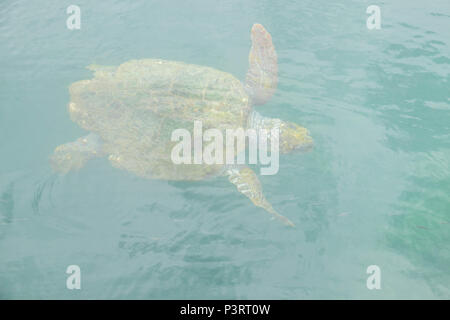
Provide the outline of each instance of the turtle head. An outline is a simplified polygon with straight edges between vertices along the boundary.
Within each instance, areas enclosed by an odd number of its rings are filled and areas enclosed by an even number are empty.
[[[274,118],[269,118],[262,116],[254,110],[250,118],[249,126],[257,130],[263,129],[267,132],[272,132],[273,129],[277,129],[278,133],[278,149],[280,153],[287,153],[295,151],[308,151],[312,148],[314,143],[307,129],[295,123]]]
[[[288,153],[294,151],[309,151],[313,146],[313,140],[309,134],[309,131],[305,128],[293,122],[281,121],[279,128],[279,149],[281,153]]]

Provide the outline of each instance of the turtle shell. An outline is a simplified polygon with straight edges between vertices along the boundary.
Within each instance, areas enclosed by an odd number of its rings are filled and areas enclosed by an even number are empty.
[[[187,129],[190,133],[193,141],[194,120],[202,121],[203,132],[210,128],[220,129],[225,136],[225,129],[246,128],[251,107],[248,97],[240,81],[230,74],[209,67],[193,65],[180,62],[151,59],[128,61],[117,67],[90,66],[95,72],[94,79],[74,82],[70,87],[71,102],[69,104],[71,119],[83,128],[99,135],[103,142],[103,151],[114,166],[130,171],[142,177],[176,180],[197,180],[219,173],[222,169],[222,165],[190,164],[173,164],[171,157],[171,150],[178,142],[171,142],[172,132],[176,129]]]

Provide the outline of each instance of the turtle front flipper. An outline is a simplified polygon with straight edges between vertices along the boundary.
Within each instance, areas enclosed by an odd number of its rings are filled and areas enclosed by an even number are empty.
[[[100,137],[93,133],[80,138],[75,141],[58,146],[51,157],[51,164],[54,171],[64,174],[74,170],[80,169],[89,159],[100,156],[102,155],[101,146],[102,145]]]
[[[264,209],[271,214],[276,218],[280,220],[285,224],[289,226],[294,227],[294,223],[287,218],[281,215],[275,211],[271,205],[266,199],[263,194],[260,182],[257,176],[253,170],[248,167],[244,166],[239,168],[238,167],[234,167],[227,169],[225,173],[228,177],[229,181],[234,184],[237,188],[237,190],[249,198],[253,203],[255,205]]]
[[[278,80],[278,72],[277,55],[270,35],[261,24],[254,24],[251,31],[252,46],[249,55],[249,69],[247,73],[245,87],[254,105],[260,105],[266,103],[272,96],[276,89]]]

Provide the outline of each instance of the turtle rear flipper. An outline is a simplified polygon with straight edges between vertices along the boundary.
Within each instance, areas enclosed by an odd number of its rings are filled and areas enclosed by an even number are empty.
[[[88,135],[80,138],[75,141],[58,146],[55,150],[50,160],[54,171],[64,174],[74,170],[80,169],[89,159],[100,156],[102,155],[101,148],[101,139],[95,134],[92,133]]]
[[[249,69],[247,73],[245,87],[248,93],[252,98],[253,104],[258,105],[266,103],[272,96],[277,87],[278,77],[278,72],[277,55],[270,35],[261,24],[254,24],[251,31],[252,46],[249,55]]]

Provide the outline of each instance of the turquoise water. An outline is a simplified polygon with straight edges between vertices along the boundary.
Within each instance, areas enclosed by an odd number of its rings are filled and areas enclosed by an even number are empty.
[[[0,7],[0,298],[127,299],[239,298],[244,299],[341,299],[450,298],[450,4],[449,0],[421,1],[277,1],[51,1],[1,1]],[[198,182],[174,182],[146,180],[111,167],[106,159],[95,159],[79,171],[62,176],[52,173],[48,159],[56,146],[86,134],[68,117],[69,84],[92,76],[87,64],[116,65],[135,58],[161,58],[214,67],[245,79],[251,26],[256,22],[262,23],[273,36],[279,59],[279,87],[271,102],[256,108],[263,115],[294,121],[308,128],[316,143],[310,153],[281,155],[279,174],[260,177],[266,196],[275,208],[298,226],[294,229],[287,228],[250,203],[224,178]],[[81,30],[66,29],[66,8],[73,3],[81,7]],[[381,7],[381,30],[366,29],[366,8],[373,3]],[[81,269],[81,290],[66,289],[66,267],[77,264]],[[366,286],[367,266],[378,265],[381,271],[381,290],[369,290]]]

